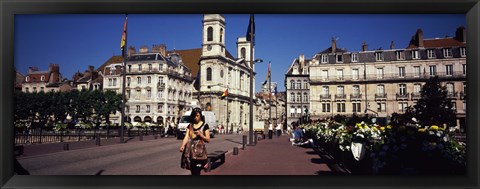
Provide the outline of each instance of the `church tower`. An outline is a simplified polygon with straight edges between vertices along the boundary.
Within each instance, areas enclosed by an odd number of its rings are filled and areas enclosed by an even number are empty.
[[[218,14],[205,14],[203,18],[203,26],[202,49],[202,56],[221,56],[225,57],[225,50],[226,52],[225,45],[225,19],[222,15]]]

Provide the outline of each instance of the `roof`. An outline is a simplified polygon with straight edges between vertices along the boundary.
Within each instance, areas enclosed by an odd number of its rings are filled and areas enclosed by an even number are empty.
[[[97,69],[96,71],[99,71],[103,73],[104,74],[105,74],[104,71],[105,67],[111,64],[116,63],[122,63],[123,61],[123,57],[120,55],[117,55],[110,57],[107,61],[98,68]]]
[[[466,44],[457,40],[453,38],[441,38],[439,39],[425,39],[423,40],[424,46],[424,48],[434,48],[451,47],[466,46]],[[418,48],[419,47],[412,43],[410,43],[407,48],[408,49]]]
[[[192,76],[195,77],[197,76],[199,69],[199,63],[202,52],[202,48],[198,48],[196,49],[192,49],[180,50],[170,51],[168,52],[169,54],[174,52],[180,55],[182,59],[184,65],[190,69],[191,69]]]
[[[316,54],[321,54],[332,53],[332,47],[330,47],[326,49]],[[347,51],[346,49],[338,48],[337,47],[336,52],[347,52]]]

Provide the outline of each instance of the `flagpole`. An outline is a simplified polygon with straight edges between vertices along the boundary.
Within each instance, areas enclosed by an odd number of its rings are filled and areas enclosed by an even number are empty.
[[[125,50],[127,46],[127,28],[128,18],[128,14],[126,14],[126,16],[124,28],[125,41],[122,50],[122,54],[124,62],[123,68],[122,95],[122,101],[121,120],[120,139],[120,143],[124,143],[124,136],[125,118],[125,111],[126,97],[125,93],[126,77],[126,72],[127,54],[129,53],[125,53]]]
[[[250,15],[250,20],[249,24],[250,28],[249,27],[250,41],[250,98],[249,121],[249,145],[254,145],[253,140],[254,135],[253,130],[253,105],[254,107],[253,100],[253,54],[253,49],[254,41],[253,43],[254,37],[253,28],[254,22],[253,14]]]

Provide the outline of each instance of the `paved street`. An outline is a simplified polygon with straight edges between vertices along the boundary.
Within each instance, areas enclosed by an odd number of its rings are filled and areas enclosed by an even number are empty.
[[[102,140],[102,146],[95,146],[95,141],[77,142],[71,142],[69,151],[63,151],[63,145],[59,143],[55,144],[30,145],[25,147],[25,155],[18,157],[19,162],[33,175],[187,175],[191,173],[187,170],[181,169],[179,165],[181,154],[178,149],[182,141],[175,138],[161,138],[155,139],[151,136],[144,138],[144,141],[138,141],[138,138],[133,139],[124,144],[118,143],[119,139]],[[232,152],[233,147],[241,146],[242,140],[242,135],[216,135],[207,146],[208,151],[225,150]]]

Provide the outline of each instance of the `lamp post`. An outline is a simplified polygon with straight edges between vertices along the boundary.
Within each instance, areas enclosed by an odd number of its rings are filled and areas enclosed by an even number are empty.
[[[251,47],[250,54],[250,97],[249,102],[250,100],[249,119],[249,143],[250,145],[254,145],[253,140],[254,135],[253,132],[253,105],[254,107],[253,100],[253,85],[254,87],[253,78],[253,68],[254,62],[256,63],[260,63],[264,61],[262,59],[258,59],[254,61],[253,60],[253,45],[251,42],[250,49]],[[249,30],[252,31],[254,30]]]
[[[266,74],[270,74],[268,76],[269,82],[268,86],[269,90],[269,123],[270,125],[271,123],[273,128],[273,124],[271,119],[271,111],[272,107],[271,100],[272,102],[271,86],[271,72],[269,69],[269,73]],[[271,61],[269,61],[269,66],[271,65]],[[270,67],[269,68],[270,70]]]

